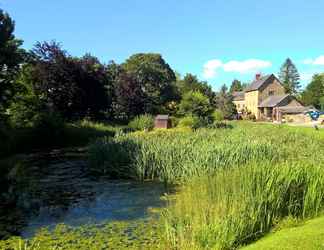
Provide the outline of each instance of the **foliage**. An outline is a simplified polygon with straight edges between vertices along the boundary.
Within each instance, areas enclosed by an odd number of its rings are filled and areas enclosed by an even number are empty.
[[[165,103],[174,99],[172,91],[173,90],[172,83],[176,81],[175,75],[173,71],[170,67],[164,60],[160,54],[147,53],[147,54],[142,53],[140,54],[135,54],[128,58],[125,63],[122,64],[123,69],[128,73],[132,75],[136,76],[136,80],[140,88],[143,92],[144,104],[144,113],[156,114]]]
[[[115,133],[124,128],[101,123],[84,120],[72,123],[68,123],[63,126],[61,118],[55,114],[47,114],[45,113],[38,117],[38,122],[32,127],[14,128],[6,126],[0,127],[3,132],[3,138],[1,139],[0,150],[0,157],[8,156],[19,153],[27,153],[35,150],[52,148],[65,147],[85,146],[100,137],[110,137],[115,135]]]
[[[136,75],[122,71],[116,78],[115,87],[114,106],[113,106],[115,118],[119,120],[126,120],[133,119],[134,117],[144,113],[144,107],[145,99],[143,90],[141,86],[136,77]]]
[[[319,99],[320,109],[323,110],[324,110],[324,96],[323,96]]]
[[[146,130],[149,131],[153,129],[154,127],[154,118],[152,115],[144,114],[146,115],[141,115],[136,117],[130,122],[128,126],[135,131],[138,130],[142,130],[142,131]]]
[[[57,225],[54,230],[44,229],[39,232],[31,239],[23,239],[19,237],[14,237],[8,240],[0,241],[0,249],[17,250],[72,250],[87,250],[92,249],[96,250],[107,249],[131,249],[135,250],[148,249],[164,249],[160,248],[161,242],[160,226],[156,222],[151,219],[146,220],[136,221],[108,222],[98,225],[88,225],[76,228],[61,224]]]
[[[306,87],[302,94],[302,100],[305,105],[312,105],[316,107],[317,108],[321,108],[321,98],[323,98],[324,94],[324,74],[317,74],[313,76],[312,80]]]
[[[188,72],[181,80],[181,77],[178,78],[176,84],[182,97],[189,92],[193,91],[197,91],[203,94],[209,98],[210,103],[214,104],[213,103],[213,102],[215,95],[213,91],[212,90],[211,86],[208,85],[208,83],[204,81],[200,81],[196,76],[189,73]]]
[[[300,76],[296,67],[289,57],[288,57],[282,66],[281,66],[279,74],[279,78],[283,85],[287,93],[295,95],[298,93],[300,86]]]
[[[24,50],[20,48],[22,41],[15,38],[14,34],[15,24],[11,17],[0,8],[0,112],[2,112],[7,106],[15,91],[15,87],[14,80],[18,70],[19,70],[19,65],[23,62],[24,58]]]
[[[215,110],[214,110],[213,114],[212,112],[213,121],[215,121],[219,122],[224,120],[224,116],[222,111],[217,109]]]
[[[201,125],[201,119],[199,117],[192,115],[187,115],[179,120],[178,126],[181,127],[187,127],[192,129],[196,129],[200,127]]]
[[[229,92],[231,93],[239,91],[243,91],[243,86],[241,82],[242,81],[240,81],[236,79],[234,79],[230,87]]]
[[[233,102],[233,98],[231,94],[231,93],[228,92],[227,89],[226,85],[223,85],[220,90],[216,95],[216,105],[219,110],[223,113],[225,119],[232,119],[233,117],[236,113],[236,108]]]
[[[199,117],[200,118],[206,118],[210,117],[212,110],[212,106],[207,96],[198,91],[190,91],[184,95],[179,107],[179,113],[183,115],[187,115],[186,114]]]

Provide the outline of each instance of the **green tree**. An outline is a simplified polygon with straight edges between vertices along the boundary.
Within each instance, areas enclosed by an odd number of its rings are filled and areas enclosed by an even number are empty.
[[[297,94],[300,88],[300,76],[296,67],[289,57],[287,58],[285,62],[283,64],[280,69],[279,76],[279,78],[285,88],[286,92],[290,94],[295,95]]]
[[[243,91],[243,86],[241,82],[242,81],[240,81],[236,79],[234,79],[230,87],[230,88],[229,92],[232,93],[238,91]]]
[[[320,106],[320,108],[323,112],[324,108],[324,94],[319,100]]]
[[[215,96],[215,94],[212,89],[208,84],[208,83],[204,81],[200,81],[195,75],[188,73],[182,78],[184,79],[178,78],[176,84],[178,88],[181,95],[183,96],[187,93],[191,91],[198,91],[207,96],[212,104],[213,101]]]
[[[320,74],[315,74],[312,79],[312,81],[308,84],[306,88],[302,93],[301,97],[302,101],[305,105],[311,105],[317,108],[321,108],[322,101],[321,103],[321,101],[324,96],[324,73]]]
[[[148,53],[143,53],[139,54],[136,54],[127,59],[125,63],[121,67],[129,74],[136,77],[136,81],[140,86],[144,94],[143,98],[145,99],[144,104],[144,112],[152,114],[158,113],[161,109],[167,102],[172,101],[173,95],[169,92],[173,90],[172,83],[176,81],[176,77],[173,71],[169,65],[165,61],[160,54]]]
[[[213,110],[213,108],[207,96],[198,91],[188,91],[183,97],[180,104],[180,111],[179,109],[180,114],[185,115],[192,115],[196,116],[200,118],[206,118],[210,117]]]
[[[223,113],[224,117],[224,118],[229,119],[233,117],[236,113],[236,109],[234,104],[233,102],[233,98],[230,92],[229,93],[225,84],[224,84],[216,95],[216,103],[217,109],[218,109]]]
[[[19,65],[23,62],[24,56],[24,50],[20,48],[22,41],[15,38],[14,34],[15,24],[8,14],[1,9],[0,10],[0,110],[6,108],[15,91],[15,78],[17,73],[19,69]]]

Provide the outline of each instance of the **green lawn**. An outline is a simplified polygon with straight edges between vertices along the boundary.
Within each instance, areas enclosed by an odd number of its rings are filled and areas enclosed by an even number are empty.
[[[271,233],[255,243],[241,249],[244,250],[269,250],[273,249],[288,250],[324,250],[324,217],[320,217],[315,219],[310,220],[301,226],[283,229],[277,232]]]

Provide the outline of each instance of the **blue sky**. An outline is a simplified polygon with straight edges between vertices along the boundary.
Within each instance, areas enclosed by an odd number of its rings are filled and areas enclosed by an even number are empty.
[[[247,82],[253,78],[256,72],[269,73],[278,73],[280,66],[288,56],[295,62],[302,77],[302,84],[306,84],[315,72],[324,72],[324,13],[324,0],[307,1],[303,0],[273,0],[269,1],[235,0],[114,0],[58,0],[54,1],[44,0],[0,0],[0,7],[9,12],[16,22],[16,36],[24,40],[24,47],[28,49],[32,48],[36,41],[55,40],[62,43],[63,47],[72,55],[79,56],[88,52],[100,58],[104,62],[114,59],[119,64],[132,54],[140,52],[152,52],[161,53],[172,68],[182,74],[189,72],[196,74],[201,79],[205,79],[217,90],[221,84],[230,84],[234,78]]]

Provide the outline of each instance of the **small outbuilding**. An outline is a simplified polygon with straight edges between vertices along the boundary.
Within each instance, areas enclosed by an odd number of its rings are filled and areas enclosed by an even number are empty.
[[[163,128],[167,129],[171,127],[171,122],[168,115],[157,115],[155,119],[155,128]]]

